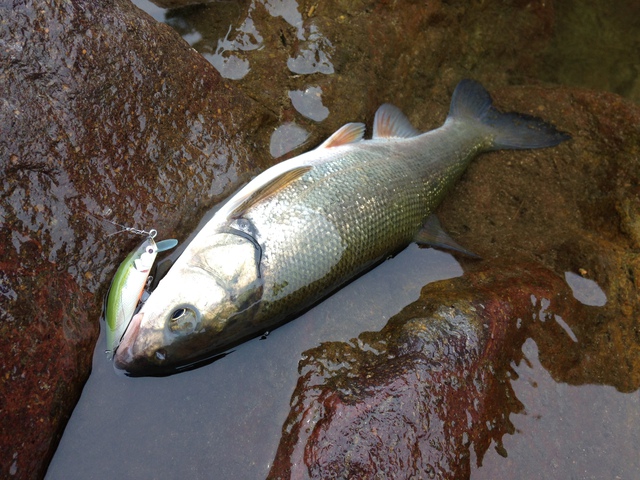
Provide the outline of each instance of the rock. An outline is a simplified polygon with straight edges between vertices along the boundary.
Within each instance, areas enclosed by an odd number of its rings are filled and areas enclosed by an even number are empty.
[[[522,409],[510,386],[510,363],[521,358],[521,347],[532,318],[538,317],[540,306],[532,298],[548,300],[547,315],[575,313],[584,309],[576,300],[567,302],[568,287],[562,278],[534,264],[510,265],[481,265],[461,277],[425,287],[419,299],[392,318],[380,332],[365,332],[349,343],[327,343],[306,352],[299,366],[300,377],[292,399],[292,409],[283,428],[283,434],[269,479],[308,478],[425,478],[456,479],[469,477],[472,458],[480,462],[492,441],[500,448],[502,435],[514,432],[508,415]]]
[[[95,309],[93,295],[80,288],[74,277],[54,263],[42,258],[42,245],[32,239],[20,241],[20,254],[12,248],[10,241],[0,241],[2,317],[0,328],[0,360],[2,368],[2,381],[0,433],[3,478],[32,478],[43,473],[48,458],[52,455],[72,408],[79,397],[93,351],[98,324],[89,313]]]
[[[308,146],[317,145],[346,122],[372,120],[376,109],[384,102],[392,102],[408,114],[411,120],[425,130],[440,125],[448,108],[451,92],[460,79],[470,76],[488,85],[532,82],[553,34],[554,10],[551,3],[533,4],[516,0],[505,3],[485,2],[468,4],[459,2],[367,1],[356,2],[303,0],[298,2],[217,2],[168,12],[167,21],[186,37],[193,38],[193,46],[225,73],[234,66],[238,85],[261,103],[279,111],[283,120],[294,121],[309,131]],[[308,88],[321,89],[322,104],[329,109],[329,117],[321,123],[299,115],[289,97],[288,92],[306,92]]]
[[[0,125],[0,179],[0,383],[0,477],[41,478],[90,371],[93,348],[98,335],[102,296],[117,265],[141,239],[130,234],[108,235],[120,229],[101,219],[102,215],[125,225],[145,229],[156,228],[164,238],[190,231],[206,209],[232,191],[256,169],[265,167],[266,156],[252,149],[268,136],[254,133],[258,125],[268,125],[272,115],[225,82],[209,64],[166,25],[159,24],[124,0],[99,4],[87,2],[28,2],[2,7],[0,32]]]
[[[186,6],[206,4],[213,2],[215,0],[152,0],[153,3],[162,8],[169,9],[181,8]]]

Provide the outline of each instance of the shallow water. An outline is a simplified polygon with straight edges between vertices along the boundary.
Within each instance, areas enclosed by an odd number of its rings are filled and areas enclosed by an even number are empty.
[[[325,341],[348,340],[364,331],[381,329],[388,319],[417,298],[424,284],[463,274],[452,255],[414,246],[355,281],[301,317],[271,333],[265,340],[256,339],[239,346],[232,354],[206,367],[165,378],[128,378],[116,374],[104,355],[104,337],[98,339],[92,372],[47,474],[48,479],[155,478],[264,478],[273,459],[298,375],[297,366],[302,352]],[[503,438],[504,451],[488,450],[481,467],[473,470],[472,478],[545,478],[552,472],[556,478],[637,478],[640,467],[637,446],[640,440],[640,398],[637,391],[626,395],[604,385],[572,386],[554,381],[539,361],[536,343],[529,339],[522,348],[526,360],[513,368],[520,376],[511,383],[525,411],[510,416],[517,433]],[[170,24],[229,79],[242,79],[252,67],[252,51],[262,48],[260,35],[248,19],[237,26],[239,8],[235,2],[223,2],[220,7],[225,14],[209,18],[209,28],[195,28],[193,9],[171,13],[142,0],[135,3],[159,20]],[[629,54],[636,43],[615,46],[600,74],[584,75],[584,64],[599,65],[600,49],[590,51],[578,38],[587,33],[566,27],[549,56],[549,69],[542,80],[614,91],[637,101],[640,97],[637,57]],[[286,67],[295,74],[332,72],[331,60],[323,52],[332,46],[320,33],[303,29],[295,1],[270,2],[273,17],[280,16],[294,28],[303,47],[299,56],[290,59]],[[319,86],[311,84],[305,88],[288,91],[288,96],[299,115],[319,123],[329,115]],[[297,123],[284,120],[272,136],[271,153],[275,158],[306,142],[309,133]],[[602,305],[607,296],[598,286],[586,285],[568,273],[567,279],[580,302]],[[633,24],[633,20],[606,15],[609,32]],[[575,11],[566,4],[560,11],[559,25],[570,25]],[[567,342],[580,341],[562,319],[556,319],[567,334]]]
[[[540,363],[538,348],[533,339],[528,339],[522,347],[525,360],[513,368],[519,378],[511,382],[517,397],[525,406],[525,411],[519,414],[509,416],[516,429],[516,434],[503,436],[503,446],[507,454],[507,458],[500,456],[495,449],[489,449],[483,460],[483,465],[473,473],[472,478],[478,480],[502,478],[518,478],[537,480],[552,478],[565,479],[636,479],[640,470],[640,456],[637,451],[640,440],[639,420],[640,398],[639,394],[622,394],[610,386],[594,385],[575,386],[556,382]]]

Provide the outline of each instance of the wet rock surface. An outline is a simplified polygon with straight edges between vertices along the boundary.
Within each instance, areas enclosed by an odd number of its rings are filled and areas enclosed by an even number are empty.
[[[594,314],[571,323],[581,344],[573,359],[565,358],[568,352],[546,350],[541,339],[541,361],[556,380],[576,384],[594,383],[610,385],[625,393],[640,388],[640,342],[638,336],[640,309],[637,293],[640,271],[638,215],[640,211],[640,107],[615,95],[576,89],[513,88],[495,92],[497,103],[517,111],[544,116],[572,135],[573,139],[557,149],[526,152],[502,152],[486,155],[482,161],[474,162],[440,209],[446,227],[461,243],[487,260],[504,258],[533,260],[563,275],[566,271],[582,274],[597,283],[607,294],[607,303]],[[565,360],[555,362],[554,357]]]
[[[3,478],[32,478],[42,471],[53,451],[72,408],[80,394],[83,379],[87,374],[87,359],[91,358],[94,347],[97,326],[89,314],[95,309],[93,295],[81,289],[74,277],[54,263],[42,258],[42,246],[36,241],[30,239],[21,243],[19,253],[12,249],[9,241],[0,242],[1,294],[5,297],[1,300],[2,322],[0,329],[0,360],[2,367],[0,406],[2,417],[0,421],[0,440]],[[6,304],[27,297],[28,301],[23,300],[17,308],[7,308]]]
[[[564,280],[548,270],[534,264],[480,265],[471,268],[464,277],[440,282],[424,288],[420,298],[391,319],[380,332],[364,332],[350,343],[336,342],[323,344],[306,352],[299,366],[300,378],[293,396],[291,412],[283,428],[283,436],[269,478],[424,478],[457,479],[470,477],[472,457],[479,463],[492,441],[500,448],[502,435],[514,432],[508,415],[523,409],[510,386],[511,363],[520,360],[522,344],[534,319],[544,320],[555,315],[575,315],[585,308],[576,301],[567,300],[570,294]]]
[[[129,234],[107,236],[120,229],[101,219],[103,215],[117,222],[141,229],[156,228],[162,237],[179,236],[193,228],[202,212],[238,186],[256,168],[264,167],[264,157],[251,151],[262,137],[252,132],[271,115],[223,81],[212,67],[165,25],[159,24],[124,0],[97,5],[89,2],[21,2],[13,6],[2,5],[0,37],[0,122],[2,129],[0,145],[0,253],[0,477],[31,478],[42,476],[90,370],[93,347],[98,336],[101,301],[111,276],[126,253],[141,240]]]
[[[338,0],[319,3],[313,0],[270,2],[255,1],[244,2],[219,2],[176,9],[167,13],[167,21],[222,72],[237,80],[238,86],[253,98],[279,112],[281,120],[293,122],[309,131],[306,146],[316,145],[346,122],[372,120],[376,109],[384,102],[392,102],[408,114],[413,122],[425,129],[441,125],[443,117],[433,114],[443,108],[447,112],[451,92],[460,79],[469,76],[487,84],[489,80],[495,84],[532,82],[553,34],[554,9],[551,3],[526,4],[518,0],[504,3],[490,2],[473,3],[463,2],[346,2]],[[320,100],[330,111],[327,121],[319,122],[301,116],[290,100],[289,92],[308,92],[309,87],[321,90]]]

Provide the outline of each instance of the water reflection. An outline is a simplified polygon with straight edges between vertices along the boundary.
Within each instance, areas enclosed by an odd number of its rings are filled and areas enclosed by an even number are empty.
[[[315,73],[330,74],[334,74],[334,68],[329,57],[334,48],[330,41],[321,34],[315,25],[311,25],[309,34],[300,51],[296,57],[290,58],[287,62],[287,66],[292,73],[301,74],[311,74]]]
[[[295,0],[253,0],[241,14],[242,6],[236,2],[217,2],[205,5],[192,6],[166,11],[152,5],[152,15],[160,21],[165,21],[180,33],[186,41],[202,54],[219,72],[225,78],[236,80],[244,78],[251,70],[252,52],[266,47],[269,55],[281,46],[278,42],[286,42],[284,35],[279,39],[273,33],[273,25],[264,25],[264,17],[257,15],[260,21],[253,18],[258,8],[264,8],[272,18],[281,18],[295,30],[296,47],[295,52],[286,62],[286,67],[293,73],[306,75],[315,73],[330,74],[335,73],[331,58],[334,47],[313,21],[309,12],[301,13],[298,4]],[[149,7],[148,1],[134,0],[137,5],[145,9]],[[264,39],[268,32],[268,40]]]
[[[203,53],[203,55],[219,72],[225,78],[236,80],[243,78],[248,73],[250,69],[248,60],[244,59],[233,53],[227,53],[236,51],[236,46],[235,42],[229,42],[225,37],[224,41],[219,42],[218,48],[214,54]]]
[[[229,38],[232,31],[231,25],[224,39],[219,39],[214,54],[202,52],[203,56],[215,67],[224,78],[239,80],[248,74],[250,70],[250,66],[249,61],[244,54],[238,52],[246,52],[258,49],[262,47],[263,39],[255,27],[253,20],[249,16],[245,20],[235,32],[234,38]]]
[[[304,90],[297,90],[289,91],[288,95],[291,100],[294,107],[300,114],[312,120],[320,122],[328,117],[330,111],[322,103],[322,89],[319,87],[309,87]]]
[[[475,468],[470,478],[477,480],[501,478],[524,478],[532,480],[552,478],[573,478],[592,479],[615,478],[627,479],[636,478],[640,468],[640,457],[637,452],[640,436],[638,413],[640,409],[640,396],[636,394],[622,394],[609,386],[592,385],[574,386],[554,380],[540,362],[537,342],[529,338],[521,348],[525,358],[514,367],[516,375],[511,382],[517,398],[525,405],[524,411],[511,415],[510,419],[516,428],[516,434],[503,437],[503,444],[508,454],[506,459],[491,448],[484,457],[481,468]]]
[[[607,303],[607,299],[606,295],[597,283],[590,279],[583,277],[572,272],[565,272],[565,280],[570,287],[575,298],[583,304],[591,306],[603,306]]]
[[[157,21],[164,22],[166,18],[166,9],[160,7],[148,0],[132,0],[132,3],[153,17]]]
[[[554,315],[554,319],[558,325],[560,325],[562,329],[566,332],[573,342],[578,342],[578,339],[573,331],[567,323],[558,315]]]
[[[10,287],[10,283],[4,272],[0,272],[0,295],[1,295],[12,301],[17,300],[18,296],[16,291]],[[9,314],[2,308],[3,315],[7,315]],[[8,320],[6,316],[5,319]]]
[[[275,159],[287,153],[304,144],[309,137],[310,134],[303,128],[292,122],[281,124],[271,135],[270,148],[270,153]]]
[[[251,11],[258,4],[263,4],[272,17],[281,17],[290,25],[296,29],[296,35],[299,40],[305,40],[305,35],[302,16],[299,10],[298,4],[296,0],[265,0],[261,1],[252,1],[250,9]]]

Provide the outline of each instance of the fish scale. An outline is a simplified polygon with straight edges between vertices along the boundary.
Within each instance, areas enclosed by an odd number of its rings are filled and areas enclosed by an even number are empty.
[[[409,244],[426,217],[445,189],[431,189],[435,197],[431,202],[426,201],[425,186],[441,184],[438,180],[461,169],[450,169],[449,162],[458,162],[456,157],[436,163],[413,160],[414,155],[421,159],[429,155],[428,149],[408,149],[406,156],[395,154],[391,163],[387,151],[395,148],[391,140],[385,149],[374,149],[364,156],[349,146],[330,153],[332,157],[280,192],[278,202],[266,202],[255,207],[246,218],[252,222],[258,234],[258,241],[267,260],[261,271],[264,283],[263,302],[258,314],[275,319],[286,315],[293,305],[306,307],[372,265],[384,259]],[[273,287],[284,278],[295,288],[284,298],[280,289],[272,296]],[[308,219],[319,215],[324,221],[319,224]],[[305,224],[308,228],[282,228]],[[476,145],[471,142],[467,150],[473,151]],[[394,143],[407,142],[397,139]],[[308,254],[311,245],[313,255]]]

